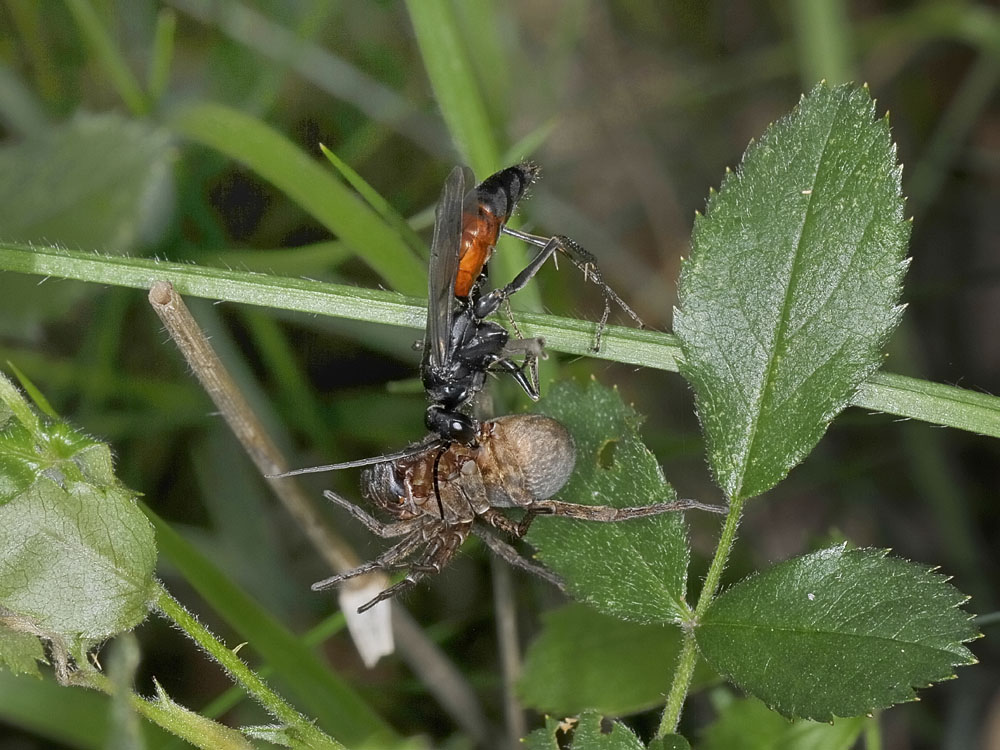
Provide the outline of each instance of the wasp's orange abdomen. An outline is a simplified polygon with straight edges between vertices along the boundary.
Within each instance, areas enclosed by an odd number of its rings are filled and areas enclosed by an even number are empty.
[[[455,297],[467,298],[493,252],[503,224],[510,216],[497,217],[484,203],[478,203],[477,213],[464,213],[463,218],[463,228],[459,266],[455,283]]]
[[[523,163],[502,170],[489,177],[477,186],[469,197],[463,216],[459,267],[455,283],[455,296],[464,300],[470,295],[492,254],[502,229],[510,218],[517,204],[538,174],[538,167],[530,163]]]

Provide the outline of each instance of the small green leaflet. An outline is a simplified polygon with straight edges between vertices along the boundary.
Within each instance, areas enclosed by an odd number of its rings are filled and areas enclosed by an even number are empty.
[[[969,614],[957,608],[967,599],[933,569],[888,555],[884,549],[851,549],[839,546],[784,562],[737,583],[714,601],[695,632],[698,645],[709,664],[748,693],[788,717],[828,721],[835,717],[859,716],[915,698],[914,689],[953,677],[955,666],[975,663],[973,655],[962,644],[979,636]]]
[[[561,722],[551,717],[546,717],[546,728],[533,731],[524,741],[525,750],[645,750],[644,745],[630,729],[619,722],[603,719],[600,713],[592,711],[582,713],[577,720],[569,720]]]
[[[37,417],[7,378],[0,377],[0,614],[6,628],[59,641],[76,655],[94,643],[131,628],[144,619],[156,586],[152,575],[156,557],[151,525],[135,503],[135,494],[119,484],[112,471],[109,448],[73,430],[63,422]],[[12,642],[5,638],[5,651]]]
[[[860,385],[880,364],[882,346],[899,320],[902,308],[898,306],[910,226],[904,219],[899,167],[886,118],[877,119],[867,88],[819,85],[784,119],[776,123],[748,149],[737,172],[728,174],[719,192],[711,194],[705,215],[696,217],[691,256],[683,265],[674,325],[685,357],[680,370],[692,385],[715,479],[730,498],[750,498],[767,491],[808,454]]]
[[[46,661],[42,645],[38,638],[32,634],[11,629],[0,624],[0,667],[4,667],[14,674],[27,674],[36,677],[42,676],[37,665]],[[6,619],[0,614],[0,620]]]
[[[683,615],[688,553],[687,529],[682,513],[674,512],[648,518],[606,523],[551,517],[539,517],[526,535],[542,562],[565,580],[571,593],[607,615],[642,622],[674,622]],[[647,505],[677,499],[673,488],[665,481],[657,461],[640,440],[638,429],[640,419],[634,410],[623,404],[618,393],[591,382],[585,389],[571,383],[558,383],[539,405],[539,411],[561,421],[575,438],[577,455],[575,473],[558,497],[562,501],[591,505],[623,507]]]

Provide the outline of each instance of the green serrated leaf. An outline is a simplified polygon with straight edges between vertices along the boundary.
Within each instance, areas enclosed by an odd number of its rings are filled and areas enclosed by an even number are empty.
[[[63,484],[65,480],[82,480],[99,485],[111,485],[116,484],[110,448],[75,430],[60,420],[40,419],[6,378],[0,375],[0,505],[10,501],[25,491],[41,478],[46,477]]]
[[[518,689],[525,705],[538,710],[560,715],[572,715],[589,708],[614,716],[633,713],[662,704],[680,648],[680,629],[670,626],[633,623],[598,613],[585,605],[572,604],[544,614],[541,634],[528,648]]]
[[[136,506],[133,494],[121,488],[95,486],[82,482],[67,482],[65,487],[43,477],[24,493],[0,508],[0,606],[30,620],[40,629],[72,640],[97,641],[131,628],[144,619],[153,590],[154,547],[151,526]]]
[[[711,195],[705,216],[696,218],[691,258],[683,264],[675,326],[685,358],[680,370],[693,386],[715,478],[730,498],[752,498],[773,486],[816,445],[831,420],[848,404],[860,384],[879,367],[881,347],[900,318],[899,297],[910,225],[904,220],[899,168],[887,120],[874,118],[874,106],[866,88],[818,86],[784,119],[772,125],[760,140],[749,147],[738,171],[727,175],[720,192]]]
[[[132,628],[145,618],[155,587],[152,575],[156,559],[152,528],[135,503],[135,495],[118,483],[112,472],[108,447],[76,432],[61,422],[40,420],[28,410],[26,402],[5,378],[0,377],[0,395],[7,408],[19,416],[7,419],[0,434],[0,485],[5,503],[0,506],[0,610],[8,627],[64,641],[75,654],[88,644]]]
[[[24,674],[40,678],[41,674],[38,668],[39,663],[46,663],[45,655],[40,641],[35,635],[15,630],[7,627],[3,624],[4,616],[0,613],[0,664],[15,675]]]
[[[523,739],[523,743],[525,750],[560,750],[560,745],[557,735],[562,730],[563,724],[557,719],[550,716],[546,716],[545,721],[545,727],[534,730]]]
[[[779,564],[731,587],[714,601],[696,631],[697,643],[707,661],[720,673],[785,716],[827,721],[836,716],[858,716],[915,698],[914,690],[954,676],[954,666],[975,663],[973,655],[961,644],[979,636],[970,616],[958,608],[967,598],[948,583],[945,577],[924,566],[886,555],[888,551],[838,546]]]
[[[780,715],[770,710],[756,698],[733,701],[720,711],[719,718],[704,730],[698,750],[850,750],[863,730],[866,719],[862,717],[841,718],[829,723],[822,723],[806,720],[789,721]]]
[[[604,613],[624,619],[650,623],[676,621],[683,616],[688,556],[687,528],[681,513],[667,513],[654,517],[609,523],[542,517],[535,521],[527,537],[544,563],[566,580],[570,593]],[[577,453],[575,473],[558,498],[566,502],[623,507],[647,505],[677,499],[674,490],[665,480],[658,463],[642,442],[638,432],[640,417],[622,402],[618,393],[591,382],[585,389],[569,382],[555,385],[538,410],[563,422],[575,439]]]
[[[579,720],[574,732],[571,746],[572,750],[644,750],[643,744],[629,728],[620,722],[604,720],[599,712],[588,711],[580,715]]]

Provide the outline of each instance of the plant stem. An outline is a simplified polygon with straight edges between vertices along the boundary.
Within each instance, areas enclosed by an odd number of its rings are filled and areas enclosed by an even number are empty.
[[[697,661],[697,651],[693,631],[685,629],[683,633],[683,642],[672,684],[656,736],[662,737],[677,730],[683,706],[690,684]]]
[[[308,280],[136,258],[104,256],[40,246],[32,247],[0,241],[0,270],[80,280],[95,283],[147,289],[155,278],[172,282],[180,294],[422,329],[426,319],[426,301],[375,289],[363,289]],[[876,372],[860,387],[850,402],[853,406],[1000,438],[1000,397],[884,372]],[[544,336],[547,349],[676,372],[682,353],[675,337],[665,333],[609,325],[603,334],[601,351],[596,354],[590,349],[595,326],[594,322],[547,315],[518,312],[518,322],[526,336]]]
[[[729,509],[711,565],[705,579],[692,620],[684,629],[684,640],[672,684],[657,733],[657,738],[676,731],[693,674],[697,661],[697,653],[694,630],[713,600],[718,589],[722,574],[736,538],[744,500],[735,499],[730,502]]]
[[[222,643],[160,585],[155,602],[156,608],[189,636],[238,683],[273,716],[310,747],[343,749],[342,745],[320,730],[276,693],[231,650]]]

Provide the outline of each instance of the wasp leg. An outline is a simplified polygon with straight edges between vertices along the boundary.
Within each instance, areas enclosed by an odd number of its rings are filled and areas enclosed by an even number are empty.
[[[375,534],[383,538],[391,538],[403,536],[413,531],[421,519],[413,519],[409,521],[402,521],[391,523],[384,523],[372,516],[359,506],[327,489],[323,494],[326,498],[348,511],[367,528]]]
[[[533,401],[537,401],[539,396],[537,359],[529,354],[521,365],[505,358],[498,358],[488,367],[492,371],[499,371],[508,373]]]
[[[545,342],[541,337],[526,338],[521,338],[508,341],[503,350],[500,357],[491,365],[491,369],[498,369],[508,373],[518,384],[532,400],[539,400],[538,360],[548,358],[544,348]],[[523,360],[520,365],[512,361],[510,356],[524,356]]]
[[[589,506],[552,500],[540,501],[531,505],[530,510],[564,517],[601,522],[612,522],[652,516],[664,513],[694,509],[723,514],[729,510],[724,506],[704,504],[697,501],[684,499],[675,501],[635,507],[617,508],[606,506]]]
[[[314,591],[320,591],[328,589],[346,580],[377,570],[392,566],[417,549],[425,540],[418,534],[414,533],[389,549],[380,556],[349,571],[332,576],[312,584],[310,588]]]
[[[554,237],[547,241],[504,227],[502,231],[506,233],[542,248],[523,270],[509,283],[501,288],[493,290],[477,300],[473,307],[474,314],[480,318],[484,318],[496,311],[505,300],[525,287],[538,272],[542,266],[563,244],[559,239]]]
[[[565,591],[565,584],[562,579],[544,567],[525,558],[511,545],[497,538],[485,528],[480,527],[474,531],[496,555],[512,566],[518,568],[536,576],[552,584],[561,590]]]
[[[642,328],[646,326],[638,315],[605,281],[594,256],[571,238],[561,235],[545,238],[505,227],[502,232],[544,249],[538,255],[547,257],[557,250],[567,256],[583,273],[585,281],[591,281],[601,287],[604,298],[604,310],[595,335],[594,351],[599,351],[601,337],[610,313],[610,302],[613,301]],[[523,287],[539,269],[534,267],[533,271],[512,293]],[[515,284],[534,264],[534,260],[509,286]]]

